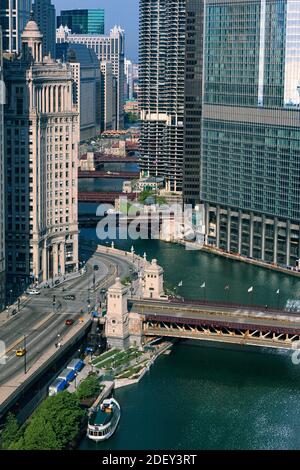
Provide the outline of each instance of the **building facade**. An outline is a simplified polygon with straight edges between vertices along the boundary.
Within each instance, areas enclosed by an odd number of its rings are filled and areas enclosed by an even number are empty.
[[[49,57],[43,58],[42,49],[42,35],[36,23],[31,20],[27,24],[22,36],[22,55],[6,54],[4,62],[4,74],[7,91],[7,103],[5,107],[6,206],[7,210],[6,221],[6,251],[8,281],[15,294],[24,290],[25,286],[34,280],[42,281],[77,269],[78,261],[77,182],[79,127],[79,112],[73,101],[73,80],[71,66],[56,62]]]
[[[202,104],[202,83],[203,61],[203,24],[204,0],[186,0],[186,25],[185,78],[185,101],[184,124],[184,149],[183,172],[183,194],[185,202],[194,206],[200,202],[200,180],[201,146],[201,126]]]
[[[43,35],[43,57],[50,54],[52,58],[55,58],[56,50],[56,13],[55,6],[51,2],[51,0],[35,0],[33,7],[34,18],[38,25],[40,30]]]
[[[119,27],[115,26],[110,32],[109,36],[101,35],[89,35],[71,34],[66,28],[62,27],[57,30],[57,40],[61,42],[64,40],[73,44],[83,44],[94,50],[100,62],[108,62],[112,64],[113,73],[117,82],[116,113],[116,130],[120,130],[124,128],[124,79],[125,81],[124,66],[125,38],[125,32]]]
[[[101,131],[113,130],[117,129],[116,114],[117,90],[117,84],[116,79],[113,73],[113,68],[111,62],[101,62],[100,71],[101,69]]]
[[[20,52],[21,48],[21,34],[24,29],[26,24],[30,17],[31,5],[31,0],[1,0],[0,17],[0,24],[2,28],[3,42],[3,51],[10,52]]]
[[[139,97],[141,113],[141,168],[153,176],[164,176],[169,190],[182,191],[183,155],[183,130],[184,108],[185,52],[185,34],[186,0],[141,0],[140,4]]]
[[[207,242],[226,251],[284,266],[295,266],[300,256],[299,230],[300,212],[300,98],[299,93],[300,71],[300,0],[207,0],[205,7],[204,85],[203,90],[201,182],[200,196],[206,207],[206,230]]]
[[[104,9],[77,9],[73,10],[62,10],[60,15],[57,19],[57,27],[58,29],[61,25],[66,26],[71,29],[74,34],[104,34],[105,30],[105,13]]]
[[[83,141],[93,137],[100,132],[101,124],[101,73],[98,59],[94,51],[81,44],[74,44],[64,43],[62,44],[57,44],[57,57],[62,60],[70,63],[73,73],[73,77],[75,81],[74,86],[74,94],[75,102],[78,106],[80,117],[80,140]]]
[[[1,27],[0,30],[0,312],[5,308],[6,300],[6,279],[5,246],[5,175],[4,152],[4,105],[6,97],[5,88],[3,80],[3,56],[1,34]]]
[[[133,98],[133,64],[131,60],[125,58],[124,68],[125,78],[125,95],[124,97],[125,101],[134,99]]]

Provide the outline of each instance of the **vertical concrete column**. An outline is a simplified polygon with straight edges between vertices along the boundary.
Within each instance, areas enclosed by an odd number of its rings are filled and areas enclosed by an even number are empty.
[[[51,84],[50,89],[50,95],[49,100],[50,98],[49,109],[50,111],[48,112],[53,113],[53,87]]]
[[[254,219],[253,212],[251,212],[250,215],[250,245],[249,256],[252,257],[253,257],[253,245],[254,227]]]
[[[232,209],[228,208],[227,215],[227,251],[230,252],[231,250],[231,210]]]
[[[289,266],[290,264],[290,252],[291,234],[291,229],[290,225],[291,225],[289,220],[288,219],[286,226],[287,224],[286,231],[286,265]]]
[[[45,243],[43,248],[42,257],[42,265],[43,277],[43,281],[46,281],[48,278],[48,255],[46,243]]]
[[[274,221],[274,261],[272,261],[276,264],[277,264],[277,260],[278,246],[278,220],[275,216]]]
[[[207,203],[206,202],[204,206],[205,216],[205,244],[208,244],[209,230],[209,204]]]
[[[41,112],[43,112],[44,114],[45,110],[45,86],[42,86],[42,101]]]
[[[216,208],[216,243],[218,249],[220,246],[220,208],[218,205]]]
[[[59,274],[58,271],[58,246],[57,244],[53,244],[53,277],[57,276]]]
[[[243,212],[239,211],[238,228],[238,253],[241,254],[242,250],[242,213]]]
[[[261,248],[261,257],[262,261],[265,261],[265,251],[266,233],[266,218],[264,214],[262,217],[262,223]]]
[[[55,112],[58,112],[59,110],[58,105],[59,101],[58,98],[59,90],[59,86],[55,86]]]
[[[60,267],[60,271],[63,276],[65,273],[65,243],[61,243],[60,246],[59,255]]]

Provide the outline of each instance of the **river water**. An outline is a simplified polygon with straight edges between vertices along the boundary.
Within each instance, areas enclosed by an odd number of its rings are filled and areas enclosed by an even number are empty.
[[[290,352],[239,346],[187,341],[175,344],[170,355],[161,356],[139,384],[115,391],[122,408],[122,417],[115,435],[105,443],[95,444],[85,438],[80,445],[80,449],[119,449],[123,450],[144,449],[152,450],[163,449],[300,449],[300,366],[293,365]],[[156,241],[133,241],[121,240],[114,246],[129,250],[133,244],[136,253],[147,253],[148,258],[156,257],[165,270],[165,281],[171,289],[183,281],[182,287],[177,287],[177,292],[186,298],[216,300],[227,300],[236,302],[286,306],[287,302],[300,300],[300,282],[297,278],[197,251],[186,251],[183,246]],[[83,229],[80,236],[96,240],[96,229]],[[95,210],[93,205],[85,205],[79,209],[84,213]],[[254,287],[253,297],[249,297],[248,290],[250,286]],[[205,292],[199,287],[206,282]],[[230,289],[224,290],[225,285],[229,285]],[[280,294],[275,294],[279,288]]]

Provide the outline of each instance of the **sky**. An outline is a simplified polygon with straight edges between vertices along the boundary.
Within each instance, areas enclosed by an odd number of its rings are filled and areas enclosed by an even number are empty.
[[[61,0],[52,0],[56,8],[56,13],[58,16],[62,9],[91,8],[105,8],[105,22],[106,34],[116,24],[122,26],[126,34],[126,57],[137,62],[138,58],[138,16],[139,18],[138,8],[139,0]]]

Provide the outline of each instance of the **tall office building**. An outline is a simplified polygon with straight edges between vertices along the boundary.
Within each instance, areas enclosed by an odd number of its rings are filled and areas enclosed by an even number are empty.
[[[74,81],[74,88],[76,103],[78,106],[80,117],[80,140],[83,141],[93,137],[100,132],[101,122],[101,73],[99,65],[99,61],[94,51],[81,44],[59,43],[57,46],[56,54],[59,59],[70,64],[72,69]]]
[[[131,60],[125,58],[124,68],[125,78],[125,100],[132,100],[133,98],[133,64]]]
[[[2,37],[2,32],[0,27],[0,312],[5,308],[5,289],[6,284],[5,267],[5,176],[4,153],[4,109],[3,105],[5,102],[5,88],[3,80],[3,64]]]
[[[6,252],[8,280],[15,295],[33,280],[45,280],[76,269],[78,264],[77,179],[79,131],[79,116],[77,108],[73,101],[73,80],[70,66],[55,61],[49,57],[43,58],[42,49],[42,35],[36,23],[31,20],[27,24],[22,36],[22,55],[8,54],[4,57],[4,76],[7,89],[7,103],[5,107],[6,206]]]
[[[227,251],[281,265],[295,266],[300,256],[299,230],[300,212],[300,96],[300,0],[206,0],[205,11],[204,86],[202,126],[201,199],[205,203],[207,242]]]
[[[74,34],[104,34],[105,30],[105,14],[104,9],[76,9],[74,10],[65,10],[61,11],[61,15],[57,17],[57,29],[61,26],[68,26],[69,30],[70,28]]]
[[[31,0],[1,0],[0,7],[0,24],[2,28],[3,40],[3,51],[12,52],[20,52],[21,48],[21,34],[26,24],[30,17],[31,5]]]
[[[185,75],[185,34],[186,0],[140,0],[140,50],[139,71],[141,122],[141,168],[151,175],[164,176],[169,190],[182,190],[183,154],[184,85]]]
[[[200,202],[200,173],[201,151],[201,124],[202,102],[202,83],[203,61],[203,22],[204,0],[186,0],[186,30],[185,93],[184,133],[183,187],[183,193],[185,202],[194,206]]]
[[[62,25],[57,31],[57,41],[63,42],[64,41],[71,43],[83,44],[90,48],[94,49],[101,63],[104,62],[111,62],[114,76],[117,82],[117,87],[116,108],[115,112],[116,116],[116,129],[118,130],[123,129],[124,125],[124,79],[125,81],[124,66],[125,36],[124,30],[120,27],[115,26],[110,32],[109,36],[101,35],[88,35],[72,34],[65,28]]]
[[[100,67],[101,73],[101,88],[102,92],[101,97],[101,131],[113,130],[117,128],[116,117],[116,107],[117,89],[117,85],[115,77],[114,77],[112,64],[109,62],[102,62]]]
[[[56,13],[55,6],[51,2],[51,0],[35,0],[33,6],[34,18],[38,25],[40,30],[43,35],[43,56],[51,54],[51,58],[55,58],[56,49]]]

